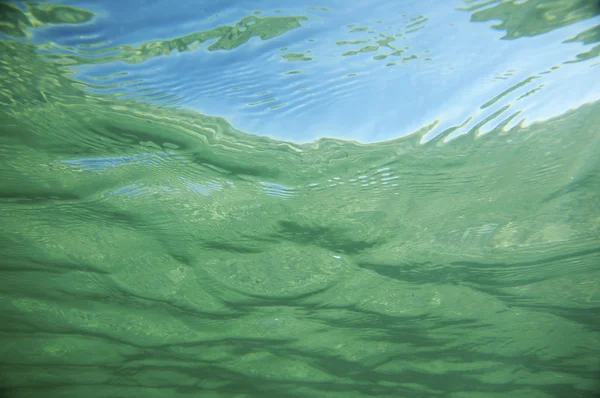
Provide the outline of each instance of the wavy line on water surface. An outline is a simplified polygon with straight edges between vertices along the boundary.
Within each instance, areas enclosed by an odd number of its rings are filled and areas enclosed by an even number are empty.
[[[154,154],[144,153],[132,156],[99,158],[85,158],[62,160],[61,162],[66,164],[74,170],[79,171],[88,171],[101,172],[114,167],[125,166],[137,163],[142,163],[148,165],[154,164],[157,158]]]
[[[294,91],[290,90],[291,86],[288,87],[288,91],[283,93],[276,98],[284,102],[288,105],[288,109],[283,111],[278,111],[278,117],[284,118],[289,115],[300,116],[309,112],[317,106],[334,103],[345,97],[356,95],[368,82],[364,80],[356,79],[349,79],[345,76],[340,77],[340,73],[337,70],[326,73],[325,78],[316,83],[311,83],[310,79],[304,79],[294,83]],[[295,87],[301,85],[301,88],[296,90]]]
[[[165,77],[163,73],[157,73],[152,66],[144,63],[144,67],[136,68],[126,67],[132,70],[129,70],[107,73],[100,71],[100,76],[105,76],[104,80],[108,80],[105,85],[90,84],[86,87],[92,91],[109,93],[120,84],[121,91],[112,91],[112,96],[144,100],[153,103],[161,103],[171,106],[180,104],[193,102],[195,98],[202,98],[207,95],[213,95],[220,94],[228,86],[223,84],[223,77],[230,73],[231,87],[238,87],[242,69],[248,77],[255,77],[255,72],[248,65],[242,64],[240,69],[233,71],[226,69],[224,76],[222,68],[219,72],[219,80],[204,76],[205,74],[186,75],[186,81],[195,81],[194,85],[184,85],[179,77],[181,73],[174,74],[172,78]],[[71,53],[78,52],[83,55],[96,57],[104,52],[106,56],[98,58],[97,62],[109,62],[121,56],[116,54],[108,56],[105,51],[120,51],[124,49],[123,45],[100,49],[85,49],[78,50],[76,46],[61,46],[52,44],[43,46],[48,57],[59,57],[58,50]],[[374,43],[378,43],[377,46],[389,46],[395,38],[381,34],[374,36]],[[289,100],[279,97],[275,97],[280,103],[267,109],[272,110],[285,106],[291,108]],[[128,82],[124,81],[115,73],[128,73],[136,77]],[[148,47],[148,43],[157,43],[153,41],[139,45],[138,50]],[[111,75],[115,76],[116,80],[106,78]],[[182,37],[184,41],[189,39],[189,35]],[[89,76],[87,80],[93,80],[95,76]],[[130,91],[134,94],[129,95],[124,91]],[[138,84],[143,76],[143,84]],[[160,74],[160,78],[152,77]],[[256,100],[249,103],[255,104]],[[296,59],[296,56],[289,59]],[[165,93],[161,94],[162,89]]]
[[[322,85],[326,92],[319,91],[314,88],[303,90],[298,90],[290,94],[270,99],[273,101],[284,101],[289,110],[279,111],[277,117],[284,118],[288,115],[292,114],[296,117],[300,117],[310,112],[316,108],[332,104],[343,99],[356,95],[361,85],[355,82],[350,82],[340,85],[333,85],[331,81]],[[270,109],[266,108],[261,111],[255,111],[251,114],[258,116],[266,114]]]
[[[152,192],[151,188],[145,185],[137,184],[132,184],[126,186],[115,189],[106,193],[106,195],[121,195],[134,198],[148,195]]]
[[[223,25],[204,31],[197,32],[177,38],[168,40],[155,40],[143,43],[136,47],[129,45],[119,45],[106,48],[90,50],[81,49],[71,46],[60,46],[52,43],[42,46],[46,58],[60,64],[80,65],[87,64],[111,64],[115,61],[124,61],[130,64],[137,64],[159,55],[165,55],[176,49],[180,52],[194,49],[199,44],[208,40],[217,40],[206,49],[210,51],[223,50],[229,50],[239,47],[255,36],[265,40],[269,39],[301,26],[299,21],[307,19],[303,16],[293,17],[283,17],[277,16],[260,18],[253,16],[247,16],[237,22],[235,26]],[[208,86],[197,83],[195,87],[189,87],[185,90],[176,91],[177,86],[182,87],[182,81],[178,79],[169,79],[164,76],[157,77],[156,70],[144,62],[143,67],[134,68],[128,67],[117,72],[135,72],[136,80],[143,75],[145,85],[167,93],[175,91],[177,96],[188,101],[203,95],[203,90]],[[224,89],[221,83],[224,71],[220,69],[219,74],[220,79],[211,79],[206,81],[220,92]],[[125,84],[120,88],[137,93],[139,89],[129,84]],[[246,64],[239,63],[248,76],[253,73]],[[142,99],[147,98],[152,101],[158,101],[159,99],[147,97],[140,93],[135,98]],[[108,89],[114,87],[108,85],[101,88],[90,84],[89,89]],[[179,101],[178,97],[168,96],[169,101]],[[195,79],[187,74],[185,82]],[[112,93],[119,97],[124,93]],[[239,69],[232,74],[240,73]],[[186,92],[194,94],[186,96]],[[174,76],[181,76],[180,72]],[[116,83],[110,81],[106,84]],[[91,76],[89,80],[95,78]]]
[[[292,187],[289,187],[274,183],[265,182],[261,182],[264,191],[267,195],[272,196],[283,198],[290,198],[296,196],[296,189]]]
[[[221,30],[233,28],[227,24],[204,31],[195,33],[166,41],[156,40],[145,42],[136,47],[121,45],[98,49],[77,48],[77,46],[60,46],[51,43],[44,46],[47,58],[55,58],[56,62],[65,63],[72,53],[77,53],[81,56],[76,63],[88,63],[83,59],[87,56],[94,58],[93,63],[110,63],[118,59],[128,62],[136,62],[145,60],[155,55],[155,47],[168,48],[167,52],[177,47],[180,52],[192,49],[185,46],[181,47],[181,43],[193,42],[194,35],[201,35],[200,41],[204,40],[204,36],[212,37],[210,32],[222,34]],[[205,95],[218,94],[224,89],[222,82],[223,70],[220,71],[219,79],[200,78],[199,74],[192,76],[186,75],[187,81],[197,82],[192,86],[185,86],[178,77],[181,73],[174,74],[172,79],[162,76],[154,79],[148,70],[153,68],[145,64],[145,68],[137,68],[136,79],[132,82],[137,82],[138,75],[144,76],[145,88],[125,83],[121,88],[127,91],[132,90],[135,94],[129,98],[140,100],[146,99],[154,103],[162,101],[169,105],[193,102],[195,98],[201,98]],[[261,29],[269,30],[268,39],[300,25],[299,21],[306,17],[268,17],[262,19],[252,16],[243,18],[234,27],[252,26],[251,30],[241,30],[246,34],[254,33],[263,38],[267,37],[257,32]],[[388,46],[393,50],[389,43],[396,39],[374,31],[375,35],[373,39],[377,47]],[[98,86],[90,85],[88,89],[100,91],[112,89],[117,82],[108,81],[106,86]],[[139,91],[151,88],[157,90],[154,97]],[[129,60],[128,52],[136,52],[137,61]],[[282,98],[277,98],[285,103],[269,108],[274,109],[285,105],[289,106],[289,102]],[[159,94],[160,90],[178,93],[173,95],[164,94],[164,97]],[[248,66],[243,66],[247,71],[248,77],[254,73]],[[237,70],[230,78],[238,78],[241,71]],[[229,47],[234,48],[246,40],[245,36],[238,44],[233,44]],[[126,94],[121,92],[112,92],[116,96],[122,96]],[[279,24],[283,26],[278,32],[275,28]],[[220,45],[219,49],[229,48],[228,46]],[[300,59],[291,55],[290,60]],[[312,50],[304,50],[301,54],[305,54]],[[289,22],[296,18],[296,23]],[[92,80],[94,75],[86,78]],[[218,49],[213,46],[209,50]],[[380,55],[378,59],[388,55]],[[226,68],[225,75],[230,72]],[[287,53],[279,55],[293,54],[297,53]],[[220,38],[215,44],[219,44]],[[240,86],[237,81],[235,85]],[[113,52],[112,55],[106,52]],[[148,54],[143,53],[147,50]]]
[[[189,34],[171,39],[160,39],[144,42],[137,46],[127,44],[106,48],[101,51],[110,52],[118,51],[114,54],[106,54],[90,58],[85,56],[86,52],[79,50],[79,55],[56,54],[47,54],[47,58],[78,65],[84,64],[107,63],[117,61],[122,61],[128,63],[139,63],[151,58],[168,54],[174,51],[182,52],[195,50],[203,43],[210,40],[217,40],[207,47],[207,51],[232,50],[246,43],[253,37],[258,37],[264,41],[280,35],[290,30],[302,26],[300,22],[308,18],[304,16],[274,16],[261,18],[251,15],[241,19],[234,25],[223,25],[210,29]],[[100,50],[93,52],[97,55]]]
[[[548,70],[523,78],[518,74],[514,74],[505,80],[509,86],[481,105],[478,110],[468,115],[461,125],[450,126],[447,121],[439,125],[424,138],[425,141],[441,134],[447,142],[463,134],[473,133],[484,134],[501,126],[506,130],[526,121],[531,105],[522,101],[539,92],[546,87],[553,84],[558,78],[551,80],[544,77],[551,73],[568,75],[568,71],[561,71],[560,66],[554,66]],[[499,117],[511,109],[511,115],[506,118]],[[439,116],[438,120],[443,121],[448,112],[446,111],[443,115]],[[539,81],[543,82],[534,86]],[[513,81],[520,78],[520,81]]]
[[[214,192],[220,191],[224,187],[218,182],[213,180],[202,183],[196,182],[186,181],[180,178],[185,186],[190,190],[194,192],[200,193],[201,195],[206,197],[210,196]]]
[[[139,64],[121,66],[121,70],[125,71],[130,75],[143,79],[144,86],[153,88],[158,92],[171,93],[187,103],[194,103],[200,101],[207,101],[210,97],[235,96],[240,96],[250,88],[260,88],[260,82],[268,81],[269,74],[265,71],[260,76],[251,66],[244,62],[230,62],[227,66],[210,64],[204,65],[204,60],[195,57],[201,57],[205,55],[194,55],[194,57],[185,59],[169,58],[162,60],[147,61]],[[125,86],[121,88],[138,94],[140,88]],[[199,64],[205,68],[193,67]]]
[[[252,65],[240,60],[234,60],[225,67],[222,65],[206,65],[206,69],[196,68],[191,68],[187,69],[185,74],[186,80],[181,79],[182,75],[179,71],[171,69],[170,75],[156,76],[152,81],[152,85],[167,91],[174,91],[173,85],[182,85],[187,90],[181,91],[186,93],[185,97],[191,100],[205,95],[218,94],[246,85],[250,87],[256,87],[256,80],[257,72]],[[258,56],[257,59],[266,61],[266,56]],[[165,67],[165,72],[170,71]],[[189,62],[195,63],[194,59]]]

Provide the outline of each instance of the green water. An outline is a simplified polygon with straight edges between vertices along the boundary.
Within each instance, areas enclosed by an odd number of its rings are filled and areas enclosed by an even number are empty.
[[[600,367],[600,103],[591,103],[545,122],[503,131],[505,123],[486,135],[468,134],[446,143],[443,135],[423,145],[420,141],[431,125],[406,138],[368,145],[329,139],[298,145],[239,132],[224,119],[95,95],[83,90],[64,65],[42,58],[31,44],[1,39],[0,180],[0,380],[6,397],[587,397],[597,390]]]

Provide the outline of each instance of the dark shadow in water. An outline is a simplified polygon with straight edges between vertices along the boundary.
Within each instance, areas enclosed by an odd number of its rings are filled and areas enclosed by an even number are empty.
[[[260,253],[264,251],[258,248],[239,246],[241,245],[236,245],[226,242],[210,241],[203,244],[203,246],[207,248],[232,253],[245,254]]]
[[[37,272],[57,274],[62,274],[74,271],[74,270],[83,271],[95,274],[103,274],[107,275],[111,272],[108,271],[82,261],[78,262],[72,261],[74,262],[51,260],[40,260],[26,256],[16,256],[5,254],[3,259],[2,272]]]
[[[357,241],[352,239],[344,238],[345,229],[320,226],[309,226],[290,221],[278,221],[279,228],[277,233],[269,235],[272,237],[290,241],[296,243],[306,245],[313,245],[324,248],[333,252],[349,254],[357,254],[366,250],[374,247],[382,242]]]
[[[386,277],[417,285],[434,283],[462,285],[495,297],[503,302],[509,307],[524,308],[556,315],[577,323],[595,332],[600,331],[600,307],[589,307],[578,310],[572,306],[546,305],[539,305],[528,297],[517,296],[507,292],[506,288],[528,285],[556,277],[556,275],[538,276],[534,277],[529,276],[530,272],[519,272],[520,269],[527,269],[534,266],[538,269],[563,269],[567,274],[569,261],[577,260],[593,264],[600,264],[600,247],[561,255],[552,256],[541,260],[507,263],[482,263],[466,261],[460,261],[447,264],[434,265],[430,262],[415,264],[397,264],[357,263],[359,267],[369,270]],[[557,267],[556,263],[560,263],[561,267]]]
[[[430,262],[407,264],[403,263],[395,264],[387,264],[363,262],[356,263],[359,267],[370,270],[384,276],[405,282],[417,284],[446,283],[465,283],[475,288],[508,288],[530,284],[546,280],[548,277],[542,276],[532,277],[518,271],[535,265],[540,269],[553,268],[553,263],[589,257],[591,258],[585,259],[591,263],[598,263],[599,259],[595,258],[600,252],[600,247],[552,256],[541,260],[505,263],[487,263],[468,261],[457,261],[447,264],[434,264]]]
[[[235,301],[229,301],[225,299],[221,299],[222,302],[228,306],[228,308],[238,311],[242,311],[250,313],[254,311],[258,307],[270,307],[285,306],[294,307],[298,305],[299,301],[324,293],[330,289],[334,285],[334,281],[330,285],[320,288],[297,294],[282,296],[272,295],[262,295],[245,292],[229,287],[225,287],[229,290],[244,296],[247,297],[247,300],[236,299]]]
[[[585,190],[585,192],[598,192],[600,185],[600,174],[594,171],[593,172],[589,172],[573,181],[571,181],[564,187],[557,190],[541,200],[541,203],[546,203],[556,199],[560,198],[569,194],[574,194],[578,191]]]
[[[495,363],[500,368],[507,365],[523,365],[533,371],[557,371],[591,377],[588,369],[564,364],[577,359],[573,357],[545,360],[534,354],[525,357],[503,356],[498,354],[477,352],[471,344],[447,347],[457,341],[456,336],[441,338],[428,336],[428,331],[439,327],[456,326],[461,329],[470,328],[469,321],[457,322],[441,321],[432,316],[390,316],[362,310],[354,306],[340,307],[322,307],[319,312],[316,305],[298,304],[299,309],[304,310],[309,317],[323,323],[326,327],[347,328],[354,334],[364,332],[366,338],[399,344],[398,349],[352,359],[338,355],[332,347],[323,350],[303,348],[291,339],[237,338],[141,346],[119,341],[124,346],[137,347],[135,354],[123,354],[123,362],[116,364],[94,366],[100,373],[110,375],[110,385],[88,384],[87,387],[112,389],[112,396],[131,396],[135,388],[151,387],[157,390],[196,393],[244,394],[248,396],[292,398],[306,396],[306,389],[324,393],[339,392],[350,394],[361,393],[372,396],[403,396],[420,397],[447,396],[449,392],[508,393],[520,388],[527,389],[532,385],[509,383],[505,384],[489,383],[479,380],[479,376],[486,375],[490,368],[438,373],[411,365],[411,357],[417,365],[441,361],[451,363]],[[322,382],[308,381],[298,378],[263,378],[231,369],[231,355],[224,360],[201,358],[202,349],[210,349],[230,354],[237,358],[256,353],[268,353],[274,358],[284,359],[288,362],[301,362],[334,377],[335,381]],[[61,382],[53,385],[21,386],[20,395],[60,396],[61,388],[74,388],[81,384]],[[550,384],[536,387],[553,397],[581,397],[592,396],[590,391],[579,390],[568,384]],[[190,380],[187,386],[163,380],[143,378],[144,372],[161,372],[180,375]],[[59,375],[62,369],[67,375],[73,372],[73,366],[62,363],[38,365],[27,368],[33,375],[49,368]],[[347,317],[327,319],[323,314],[329,309],[332,316],[337,310],[356,314],[354,322]],[[0,397],[11,397],[10,389],[4,388]],[[409,386],[414,383],[420,390],[414,390]],[[122,389],[123,393],[115,395],[116,389]],[[153,364],[158,362],[169,363],[161,366]],[[407,351],[405,344],[415,348]],[[384,332],[373,335],[372,330]],[[96,338],[107,338],[97,334]]]
[[[596,333],[600,332],[600,308],[599,306],[583,308],[578,308],[571,306],[543,305],[521,300],[508,298],[504,300],[514,306],[540,312],[550,313],[563,318],[571,322],[577,323],[583,326],[589,330]]]
[[[231,156],[223,154],[215,154],[206,152],[208,153],[202,154],[196,153],[192,155],[195,163],[204,166],[208,165],[217,167],[221,169],[226,170],[236,176],[245,175],[271,179],[275,179],[279,176],[280,172],[273,168],[271,168],[266,164],[258,166],[251,166],[247,164],[244,165],[240,164],[236,164],[231,161],[227,162],[223,159],[231,159]]]

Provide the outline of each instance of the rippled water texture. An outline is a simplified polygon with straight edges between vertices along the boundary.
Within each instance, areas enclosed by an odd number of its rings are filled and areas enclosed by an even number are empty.
[[[4,397],[533,397],[591,397],[600,387],[600,6],[596,0],[414,1],[324,1],[320,3],[261,1],[115,1],[58,3],[0,3],[0,394]]]

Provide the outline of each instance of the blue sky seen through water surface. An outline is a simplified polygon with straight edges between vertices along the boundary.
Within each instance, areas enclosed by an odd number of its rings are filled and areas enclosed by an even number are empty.
[[[599,23],[600,16],[585,18],[547,32],[505,39],[506,30],[492,28],[500,20],[472,21],[474,5],[458,1],[396,1],[371,0],[357,2],[325,1],[316,6],[311,2],[213,2],[183,1],[174,6],[169,2],[113,1],[94,3],[66,2],[92,10],[97,14],[91,22],[80,25],[59,25],[36,30],[32,40],[41,43],[48,41],[73,48],[61,50],[72,54],[84,44],[97,51],[83,56],[91,58],[113,53],[110,49],[118,45],[138,45],[147,41],[172,39],[224,25],[234,25],[248,15],[259,17],[302,16],[299,26],[264,41],[256,36],[232,50],[206,50],[216,39],[208,40],[192,50],[170,52],[135,64],[112,60],[91,65],[75,65],[76,78],[94,85],[108,85],[89,89],[104,92],[114,91],[158,103],[192,108],[209,115],[222,116],[244,131],[297,142],[307,142],[323,136],[366,142],[384,141],[406,135],[434,122],[439,122],[426,138],[456,126],[461,126],[453,135],[464,134],[476,125],[487,132],[516,112],[521,112],[507,127],[525,121],[545,120],[600,98],[597,59],[570,63],[584,47],[580,41],[564,42]],[[515,89],[492,105],[481,109],[487,101],[518,85]],[[518,10],[527,26],[529,17],[540,19],[529,10]],[[477,124],[499,111],[503,111],[481,126]]]

